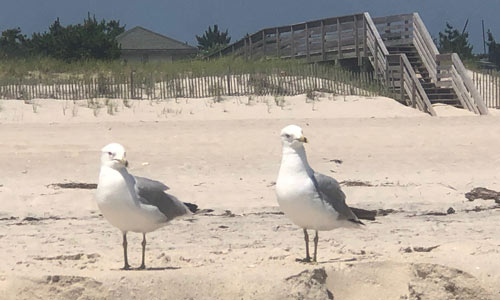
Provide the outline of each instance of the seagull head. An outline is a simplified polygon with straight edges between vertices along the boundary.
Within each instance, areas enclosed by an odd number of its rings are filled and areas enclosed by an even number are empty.
[[[282,143],[283,146],[287,146],[293,148],[303,147],[303,144],[308,142],[307,138],[303,135],[303,133],[302,128],[296,125],[289,125],[282,129],[280,136]]]
[[[128,166],[128,162],[126,159],[126,155],[125,148],[120,144],[116,143],[112,143],[107,145],[101,149],[101,164],[115,169],[125,168]]]

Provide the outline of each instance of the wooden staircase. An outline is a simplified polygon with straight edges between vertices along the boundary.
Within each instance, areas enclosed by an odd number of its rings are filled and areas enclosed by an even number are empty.
[[[442,103],[466,109],[478,114],[487,114],[488,110],[468,75],[466,70],[457,54],[440,54],[418,13],[373,18],[367,13],[322,19],[296,24],[263,29],[236,42],[213,54],[208,58],[213,58],[225,55],[239,56],[248,59],[258,59],[276,57],[286,59],[303,59],[311,63],[334,61],[338,63],[343,60],[356,61],[360,67],[368,60],[376,79],[399,96],[399,101],[432,115],[436,115],[432,105],[436,103]]]
[[[453,88],[447,87],[439,87],[434,83],[417,50],[413,45],[403,45],[399,46],[386,47],[390,54],[405,54],[416,74],[418,79],[424,90],[431,104],[442,103],[461,108],[462,106]],[[396,92],[399,91],[399,87],[395,87]]]
[[[396,54],[406,56],[417,78],[418,82],[424,90],[430,104],[443,103],[466,109],[478,114],[487,114],[488,110],[470,78],[457,53],[441,55],[438,50],[418,13],[400,15],[374,18],[373,22],[381,34],[381,38],[386,45],[390,54]],[[402,92],[401,101],[411,96]],[[397,80],[397,75],[393,80]]]

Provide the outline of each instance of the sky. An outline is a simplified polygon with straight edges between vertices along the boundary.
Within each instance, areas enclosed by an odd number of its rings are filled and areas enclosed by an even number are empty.
[[[20,27],[23,33],[29,36],[34,32],[45,32],[58,16],[63,25],[82,23],[88,12],[100,19],[117,20],[129,30],[135,26],[141,26],[195,46],[197,45],[195,35],[202,35],[209,25],[218,24],[221,29],[227,29],[234,42],[246,34],[255,32],[263,28],[298,23],[310,20],[367,12],[373,17],[407,13],[418,12],[422,18],[432,36],[436,37],[445,27],[446,21],[461,31],[467,19],[469,19],[467,30],[476,53],[483,52],[481,20],[484,20],[486,30],[490,29],[497,36],[496,40],[500,42],[500,0],[321,0],[44,0],[0,0],[0,31],[7,29]]]

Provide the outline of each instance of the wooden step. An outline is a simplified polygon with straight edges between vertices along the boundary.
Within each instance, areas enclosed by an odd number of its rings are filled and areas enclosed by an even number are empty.
[[[391,46],[387,47],[387,50],[390,52],[415,52],[417,51],[415,47],[412,45],[407,45],[405,46]]]
[[[458,101],[458,99],[456,95],[454,94],[427,94],[427,97],[431,100],[435,100],[452,101]]]
[[[445,88],[439,88],[435,87],[437,88],[424,88],[425,92],[431,94],[451,94],[455,95],[455,91],[453,89]]]

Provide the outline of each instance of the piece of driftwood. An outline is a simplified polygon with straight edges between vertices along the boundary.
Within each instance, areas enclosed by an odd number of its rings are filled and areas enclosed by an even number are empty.
[[[97,184],[91,183],[82,183],[74,182],[70,182],[68,183],[56,183],[47,185],[47,187],[52,188],[59,189],[57,188],[70,189],[97,189]]]
[[[339,182],[340,185],[351,187],[362,187],[360,186],[369,187],[373,187],[374,185],[369,182],[362,181],[356,180],[347,180]]]
[[[480,212],[489,210],[498,209],[500,208],[500,207],[498,204],[497,206],[489,207],[485,207],[475,206],[474,208],[470,209],[466,209],[463,211],[467,213],[472,212]]]
[[[402,248],[401,251],[406,253],[419,252],[430,252],[435,249],[439,247],[441,245],[434,245],[436,246],[424,247],[420,246],[414,247],[410,247]]]
[[[491,199],[495,200],[495,202],[500,204],[500,192],[499,192],[482,187],[478,187],[473,189],[469,192],[465,194],[465,196],[469,201],[473,201],[476,199],[490,200]]]

